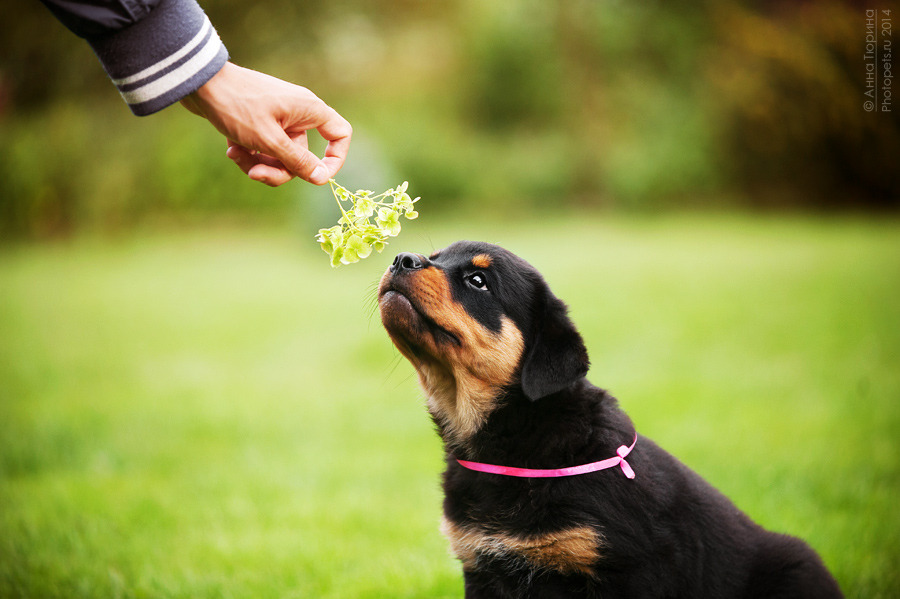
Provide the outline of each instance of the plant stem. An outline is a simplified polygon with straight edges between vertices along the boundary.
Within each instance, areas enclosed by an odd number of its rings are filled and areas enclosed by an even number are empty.
[[[340,210],[345,218],[349,221],[350,219],[349,215],[346,212],[343,207],[340,199],[337,192],[336,187],[348,192],[348,194],[351,193],[338,183],[332,178],[329,182],[331,186],[333,195]]]

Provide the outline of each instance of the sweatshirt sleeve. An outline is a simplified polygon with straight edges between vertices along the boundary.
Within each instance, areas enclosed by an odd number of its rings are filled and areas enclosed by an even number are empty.
[[[207,16],[194,0],[56,0],[42,0],[68,28],[88,41],[114,84],[134,114],[141,116],[157,112],[198,89],[216,74],[228,59],[227,51]]]

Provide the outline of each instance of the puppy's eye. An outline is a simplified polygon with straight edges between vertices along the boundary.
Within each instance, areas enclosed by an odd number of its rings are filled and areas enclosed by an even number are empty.
[[[467,275],[465,279],[469,285],[479,290],[488,290],[487,280],[485,275],[481,271]]]

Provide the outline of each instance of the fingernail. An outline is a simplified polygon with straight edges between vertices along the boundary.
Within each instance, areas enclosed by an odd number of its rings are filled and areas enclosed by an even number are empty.
[[[314,182],[318,182],[320,181],[324,183],[327,178],[327,169],[322,165],[318,165],[310,175],[310,180]]]

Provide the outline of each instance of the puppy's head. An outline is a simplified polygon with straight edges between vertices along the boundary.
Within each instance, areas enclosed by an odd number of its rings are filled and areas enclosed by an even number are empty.
[[[444,434],[462,442],[476,432],[505,395],[516,392],[533,401],[561,391],[586,374],[589,360],[583,341],[566,314],[566,306],[553,295],[539,273],[525,261],[493,244],[460,241],[427,257],[410,253],[399,254],[382,278],[379,290],[379,304],[382,321],[397,348],[415,367],[428,399],[429,410]]]

